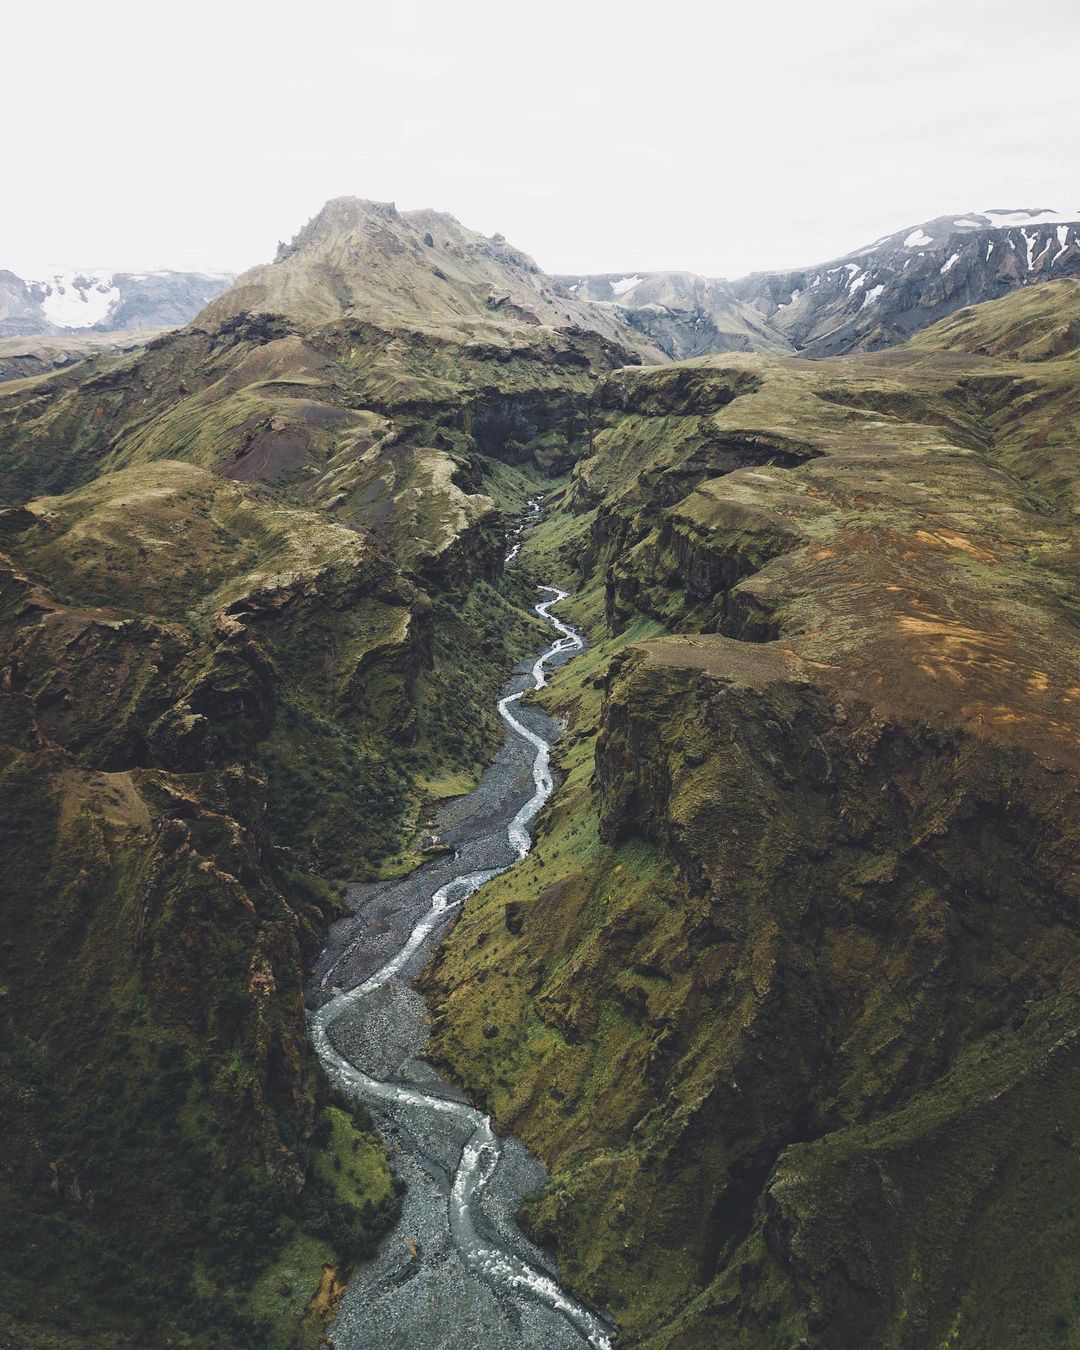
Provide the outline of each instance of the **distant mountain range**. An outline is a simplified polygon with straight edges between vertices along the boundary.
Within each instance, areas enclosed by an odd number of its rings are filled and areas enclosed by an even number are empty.
[[[563,275],[556,278],[575,298],[618,313],[626,322],[661,348],[670,357],[678,361],[714,352],[739,351],[791,352],[792,344],[751,305],[744,303],[735,293],[732,283],[687,272],[641,272],[629,274]]]
[[[0,268],[0,337],[115,332],[182,326],[232,283],[232,274],[171,271],[136,272],[53,266],[35,269],[31,276]]]
[[[893,346],[954,311],[1040,281],[1080,275],[1080,211],[1064,215],[1048,209],[997,209],[979,213],[947,215],[898,231],[832,261],[802,268],[754,273],[732,282],[675,271],[565,275],[557,278],[574,296],[620,312],[629,324],[652,339],[673,359],[731,350],[787,351],[814,358]]]
[[[754,273],[733,281],[677,271],[548,275],[497,235],[489,239],[466,230],[450,216],[432,211],[398,213],[391,205],[369,204],[378,228],[365,238],[365,256],[336,257],[330,239],[338,238],[347,199],[338,199],[281,253],[274,268],[254,267],[209,313],[214,323],[229,309],[290,314],[301,304],[306,321],[330,322],[344,309],[374,304],[382,312],[431,323],[504,320],[592,329],[651,358],[682,360],[715,352],[757,351],[819,357],[891,347],[957,310],[1040,281],[1080,275],[1080,211],[1066,215],[1045,208],[1007,209],[945,216],[897,231],[836,259],[807,267]],[[230,288],[232,274],[171,271],[133,272],[46,267],[32,277],[0,269],[0,338],[59,335],[70,342],[82,335],[181,327]],[[321,279],[305,273],[302,284],[291,261],[299,245],[305,270],[314,251],[320,254]],[[344,269],[364,293],[351,298],[332,283]],[[42,369],[50,358],[19,352],[16,361]],[[514,285],[504,284],[509,266]]]

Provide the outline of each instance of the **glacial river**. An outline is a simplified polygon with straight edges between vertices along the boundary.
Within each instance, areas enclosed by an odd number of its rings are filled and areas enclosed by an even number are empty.
[[[400,1222],[372,1261],[362,1264],[350,1284],[332,1333],[335,1350],[581,1350],[581,1346],[607,1350],[614,1330],[608,1321],[564,1291],[550,1257],[526,1239],[513,1219],[521,1199],[545,1179],[541,1164],[517,1141],[496,1137],[488,1117],[469,1103],[421,1057],[427,1037],[425,1006],[411,983],[429,959],[448,920],[485,882],[515,866],[531,848],[530,827],[554,788],[549,758],[557,727],[541,710],[521,703],[525,691],[545,685],[547,672],[583,649],[582,637],[550,611],[566,594],[551,586],[534,608],[557,632],[553,643],[534,663],[518,668],[496,705],[508,731],[502,749],[474,792],[443,807],[436,824],[436,837],[455,850],[394,881],[349,888],[355,915],[335,925],[317,971],[323,1003],[309,1014],[310,1034],[332,1083],[368,1107],[394,1154],[395,1169],[408,1183]]]

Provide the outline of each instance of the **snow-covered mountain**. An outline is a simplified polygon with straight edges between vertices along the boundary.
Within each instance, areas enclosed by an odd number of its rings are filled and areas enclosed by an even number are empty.
[[[782,272],[755,273],[731,284],[732,294],[803,355],[816,357],[892,346],[954,311],[1037,282],[1080,275],[1080,211],[1068,215],[1046,209],[999,209],[942,217],[898,231],[828,263]]]
[[[788,351],[815,357],[893,346],[952,312],[1033,283],[1080,275],[1080,211],[1068,215],[1040,207],[946,215],[896,232],[834,260],[805,268],[755,273],[732,282],[689,273],[640,271],[557,277],[577,297],[616,311],[676,359],[732,350]]]
[[[232,274],[168,271],[134,272],[57,266],[28,268],[25,275],[0,268],[0,336],[59,334],[116,331],[182,326],[231,283]]]

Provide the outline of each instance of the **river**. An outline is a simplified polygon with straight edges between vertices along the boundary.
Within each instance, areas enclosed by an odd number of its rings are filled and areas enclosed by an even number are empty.
[[[331,1334],[337,1350],[609,1350],[612,1324],[562,1289],[552,1258],[529,1241],[514,1222],[521,1199],[545,1179],[543,1166],[518,1141],[496,1137],[489,1119],[422,1058],[427,1035],[424,1001],[412,986],[453,914],[487,881],[518,863],[531,848],[530,827],[554,788],[549,757],[558,727],[541,709],[522,704],[523,693],[546,684],[546,672],[572,658],[585,645],[577,632],[550,612],[567,594],[547,585],[534,609],[558,634],[543,655],[515,670],[497,705],[508,732],[500,752],[473,793],[446,804],[437,817],[436,836],[454,850],[395,881],[350,887],[353,915],[334,926],[316,972],[323,1003],[308,1015],[312,1040],[331,1082],[369,1108],[393,1154],[395,1170],[407,1183],[401,1220],[373,1260],[357,1268]]]

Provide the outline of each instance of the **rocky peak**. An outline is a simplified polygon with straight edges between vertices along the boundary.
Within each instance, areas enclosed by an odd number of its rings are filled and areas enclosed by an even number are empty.
[[[330,201],[278,253],[274,264],[253,268],[199,317],[200,326],[217,327],[241,314],[272,313],[281,315],[301,330],[339,323],[345,318],[390,327],[474,336],[524,328],[579,329],[595,331],[632,349],[645,346],[619,315],[569,293],[499,233],[489,237],[465,227],[451,215],[428,209],[400,212],[394,204],[344,196]]]
[[[382,202],[351,196],[329,199],[322,208],[294,237],[290,243],[280,243],[275,261],[279,263],[306,249],[316,249],[320,246],[373,220],[392,221],[400,219],[396,206],[393,202]]]

